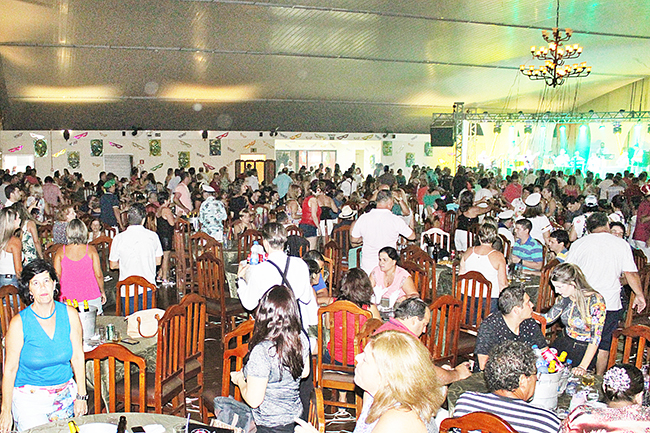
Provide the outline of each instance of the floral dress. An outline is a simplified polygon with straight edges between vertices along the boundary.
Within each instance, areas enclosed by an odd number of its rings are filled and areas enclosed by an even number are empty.
[[[35,242],[33,236],[26,228],[25,225],[22,230],[21,242],[22,244],[22,261],[23,267],[30,263],[34,260],[38,258],[38,254],[36,249]]]
[[[199,213],[199,218],[202,228],[201,230],[221,243],[223,239],[223,222],[227,217],[227,212],[223,203],[214,197],[208,197],[201,205]]]

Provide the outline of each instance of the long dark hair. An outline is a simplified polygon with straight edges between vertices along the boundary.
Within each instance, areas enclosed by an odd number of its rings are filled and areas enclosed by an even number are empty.
[[[270,341],[274,347],[280,364],[288,369],[295,380],[301,376],[304,366],[302,354],[303,349],[300,337],[301,329],[301,318],[299,308],[293,292],[285,286],[275,285],[265,293],[261,299],[256,313],[253,333],[249,343],[249,351],[244,360],[246,364],[250,354],[255,346],[264,341]]]

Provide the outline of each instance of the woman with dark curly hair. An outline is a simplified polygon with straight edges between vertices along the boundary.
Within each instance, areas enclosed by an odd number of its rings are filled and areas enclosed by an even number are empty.
[[[605,374],[603,378],[603,391],[607,404],[607,408],[597,408],[587,405],[581,405],[572,411],[562,424],[561,433],[588,433],[596,431],[623,431],[631,433],[646,433],[650,424],[650,407],[642,406],[642,401],[644,389],[644,380],[642,372],[634,366],[629,364],[618,364],[611,367]]]
[[[255,326],[249,344],[249,351],[244,360],[245,365],[243,370],[231,373],[231,381],[239,387],[243,398],[253,409],[253,416],[259,433],[274,432],[289,433],[294,431],[295,424],[294,420],[303,413],[299,390],[301,378],[308,377],[310,355],[309,342],[301,327],[300,311],[292,290],[282,286],[276,285],[267,291],[260,300],[255,319]]]
[[[16,429],[20,431],[53,421],[83,415],[87,412],[87,399],[81,322],[75,309],[57,301],[60,295],[60,289],[56,273],[52,265],[42,259],[36,259],[23,268],[19,284],[20,295],[27,307],[11,320],[6,337],[5,366],[2,385],[3,398],[0,414],[0,433],[12,430],[12,413]]]

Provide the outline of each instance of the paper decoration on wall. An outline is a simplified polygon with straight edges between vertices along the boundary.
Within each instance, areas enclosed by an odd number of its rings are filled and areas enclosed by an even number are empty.
[[[205,155],[197,152],[196,155],[200,157],[201,158],[205,158]]]
[[[367,135],[360,138],[363,140],[367,140],[371,138],[373,138],[374,135],[373,134],[369,134],[371,135]]]
[[[72,169],[76,169],[79,167],[80,161],[80,156],[78,151],[68,152],[68,163]]]
[[[370,157],[370,165],[373,166],[375,165],[375,156],[373,153]]]
[[[244,133],[240,133],[240,135],[242,138],[246,138],[246,135]]]
[[[412,140],[416,140],[417,139],[417,135],[415,136],[414,136],[410,139]]]
[[[315,137],[321,140],[325,140],[328,138],[324,136],[319,134],[315,134]]]
[[[79,139],[87,136],[88,134],[88,132],[85,132],[74,136],[75,139]]]
[[[208,164],[204,162],[203,161],[203,165],[206,170],[206,171],[210,171],[215,170],[215,167]]]
[[[348,138],[349,134],[345,134],[343,135],[337,136],[338,141],[339,140],[342,140]]]
[[[213,139],[209,141],[209,155],[212,156],[221,156],[221,139]]]
[[[133,147],[134,147],[140,150],[145,150],[145,147],[135,142],[132,142]]]
[[[69,146],[74,146],[78,144],[78,140],[74,140],[70,142],[69,141]]]
[[[107,134],[100,132],[99,131],[99,135],[103,137],[107,137]]]
[[[47,148],[48,148],[46,140],[42,139],[39,139],[34,141],[34,151],[36,156],[39,157],[44,157],[47,153]]]
[[[424,156],[430,157],[433,156],[433,150],[430,142],[425,142],[424,145]]]
[[[32,138],[39,139],[43,139],[46,138],[42,135],[37,134],[33,133],[30,133],[30,135]]]
[[[188,151],[179,151],[178,154],[178,160],[179,168],[188,168],[190,165],[190,152]]]
[[[228,151],[232,152],[233,154],[235,151],[235,149],[230,147],[227,147]]]
[[[393,145],[392,141],[386,141],[382,142],[382,152],[383,156],[392,156],[393,152],[393,150],[392,145]]]
[[[228,136],[229,132],[226,132],[214,138],[216,139],[220,139],[224,138]]]
[[[155,139],[151,140],[149,140],[149,148],[150,156],[161,156],[162,151],[161,150],[161,140]]]
[[[252,147],[256,142],[256,140],[254,140],[250,142],[243,147],[247,149],[248,149]]]
[[[110,145],[119,149],[122,149],[123,147],[123,145],[117,143],[111,142],[109,142]]]
[[[167,154],[168,156],[173,158],[174,156],[174,154],[168,151],[167,150]]]
[[[405,163],[408,168],[412,167],[415,162],[415,154],[413,153],[407,152],[405,158]]]
[[[22,145],[20,146],[8,149],[8,151],[13,153],[14,152],[20,151],[23,147]]]
[[[53,157],[57,158],[58,157],[66,153],[67,149],[66,150],[65,148],[60,151],[54,154]]]
[[[155,171],[163,167],[163,163],[161,163],[151,168],[150,171]]]
[[[408,144],[407,142],[407,146],[412,147],[414,147],[414,144],[409,142]]]
[[[103,140],[99,139],[94,139],[90,141],[90,145],[91,155],[93,157],[101,157],[103,154]]]
[[[185,146],[189,148],[193,147],[192,146],[191,144],[181,140],[179,140],[181,144],[181,145]]]
[[[186,132],[181,133],[178,137],[180,138],[184,138],[182,137],[186,136]]]
[[[294,140],[299,138],[303,135],[300,133],[295,135],[294,135],[289,138],[292,140]]]
[[[101,165],[101,163],[93,163],[91,164],[95,167],[100,167]]]
[[[23,134],[23,132],[21,132],[19,133],[15,135],[14,134],[14,138],[18,138],[22,136]]]

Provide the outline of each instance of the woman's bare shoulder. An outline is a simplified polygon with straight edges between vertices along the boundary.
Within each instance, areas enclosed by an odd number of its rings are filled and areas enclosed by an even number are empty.
[[[390,433],[398,431],[408,431],[411,433],[426,433],[426,426],[414,411],[396,408],[394,409],[390,409],[381,416],[377,424],[373,430],[373,433]]]

